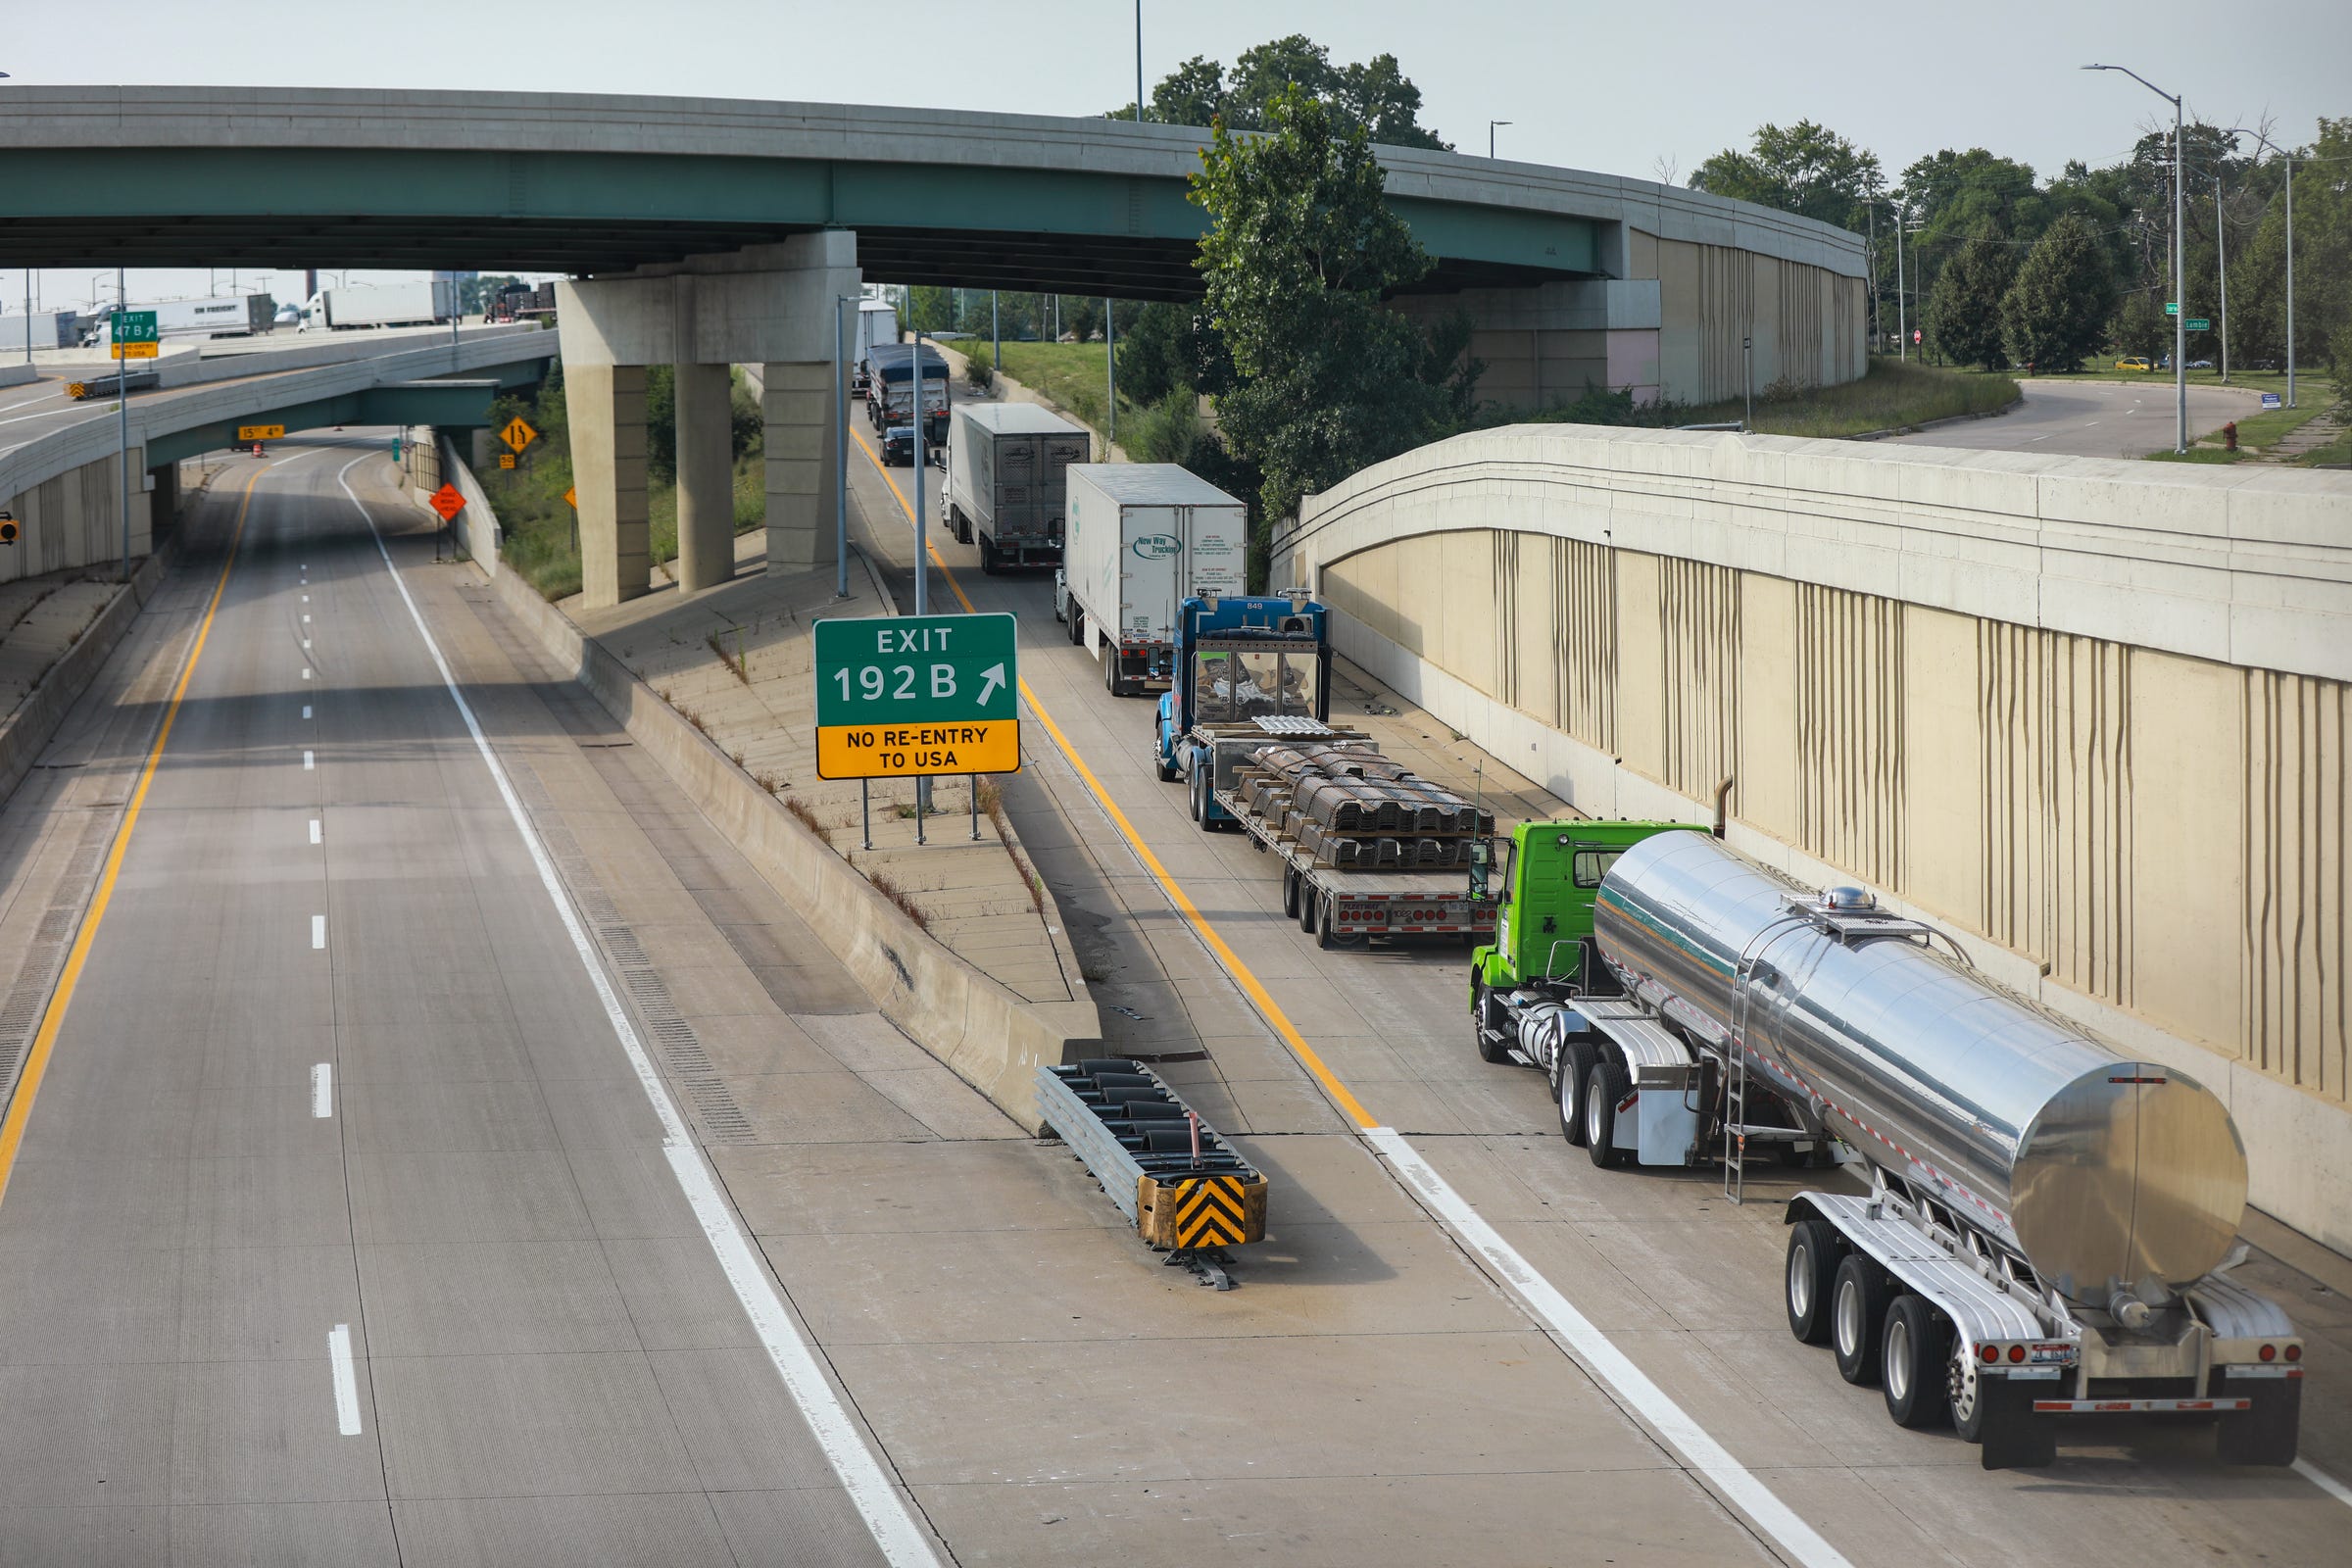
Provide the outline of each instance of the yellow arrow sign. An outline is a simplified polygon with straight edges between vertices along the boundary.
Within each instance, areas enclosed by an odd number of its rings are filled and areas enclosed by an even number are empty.
[[[501,432],[501,438],[514,453],[519,454],[538,436],[538,432],[520,417],[516,416]]]
[[[282,423],[240,425],[237,431],[238,442],[247,442],[278,439],[284,437],[286,428]]]
[[[576,497],[576,486],[567,488],[564,495],[564,500],[575,510],[577,506]]]

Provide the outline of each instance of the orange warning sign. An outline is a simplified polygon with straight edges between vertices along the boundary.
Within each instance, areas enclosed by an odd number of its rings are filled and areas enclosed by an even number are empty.
[[[444,518],[444,522],[454,520],[455,515],[465,507],[464,498],[453,484],[445,483],[430,499],[429,506]]]

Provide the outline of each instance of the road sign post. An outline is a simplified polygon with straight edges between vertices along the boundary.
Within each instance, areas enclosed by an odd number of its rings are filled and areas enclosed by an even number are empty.
[[[451,483],[446,482],[429,500],[430,508],[442,517],[443,528],[435,534],[436,564],[441,560],[442,535],[466,504],[462,493]]]
[[[1016,621],[1009,613],[981,614],[832,618],[816,622],[814,647],[818,774],[827,779],[912,777],[1019,771]]]

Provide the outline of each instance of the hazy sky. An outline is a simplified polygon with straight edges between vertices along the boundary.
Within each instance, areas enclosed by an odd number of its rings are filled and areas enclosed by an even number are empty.
[[[1423,121],[1462,151],[1484,153],[1492,118],[1501,157],[1654,178],[1668,165],[1677,175],[1767,122],[1819,121],[1876,152],[1890,173],[1939,147],[1984,146],[2055,173],[2069,158],[2113,162],[2167,105],[2124,75],[2077,72],[2088,60],[2120,62],[2188,98],[2191,114],[2228,124],[2271,115],[2285,137],[2310,141],[2318,115],[2352,115],[2352,0],[1917,3],[1889,8],[1721,1],[1596,4],[1574,0],[1143,0],[1142,46],[1147,83],[1195,54],[1230,63],[1243,49],[1290,31],[1304,31],[1345,61],[1390,51],[1425,94]],[[898,0],[868,5],[775,0],[555,0],[492,7],[475,0],[327,1],[245,10],[175,0],[0,0],[0,66],[15,81],[302,85],[601,92],[901,104],[1082,116],[1132,101],[1136,70],[1135,0]],[[44,304],[76,304],[91,295],[94,266],[43,275]],[[133,278],[133,298],[207,291],[203,272]],[[0,270],[0,299],[21,310],[21,273]],[[299,291],[299,279],[279,278],[281,300]]]

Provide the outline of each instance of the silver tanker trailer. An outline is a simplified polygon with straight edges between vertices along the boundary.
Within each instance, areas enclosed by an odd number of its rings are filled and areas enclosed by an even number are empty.
[[[2205,1088],[2169,1066],[2126,1057],[2075,1025],[1987,982],[1940,931],[1884,910],[1861,889],[1803,890],[1739,856],[1703,831],[1647,836],[1615,858],[1592,896],[1592,941],[1615,1001],[1523,990],[1510,1006],[1527,1060],[1590,1065],[1592,1088],[1613,1092],[1596,1163],[1612,1163],[1605,1127],[1641,1121],[1639,1101],[1654,1077],[1691,1116],[1689,1162],[1722,1156],[1733,1187],[1749,1142],[1778,1143],[1785,1154],[1842,1144],[1869,1165],[1867,1196],[1808,1191],[1789,1201],[1785,1290],[1788,1326],[1801,1341],[1830,1345],[1848,1383],[1881,1383],[1890,1416],[1907,1427],[1953,1421],[1990,1468],[2048,1464],[2063,1435],[2101,1415],[2177,1416],[2214,1421],[2224,1463],[2288,1465],[2296,1454],[2303,1347],[2281,1308],[2231,1280],[2247,1185],[2245,1151],[2225,1105]],[[1686,1054],[1679,1074],[1657,1061],[1662,1035]],[[1591,1092],[1561,1095],[1563,1112],[1597,1108]]]

